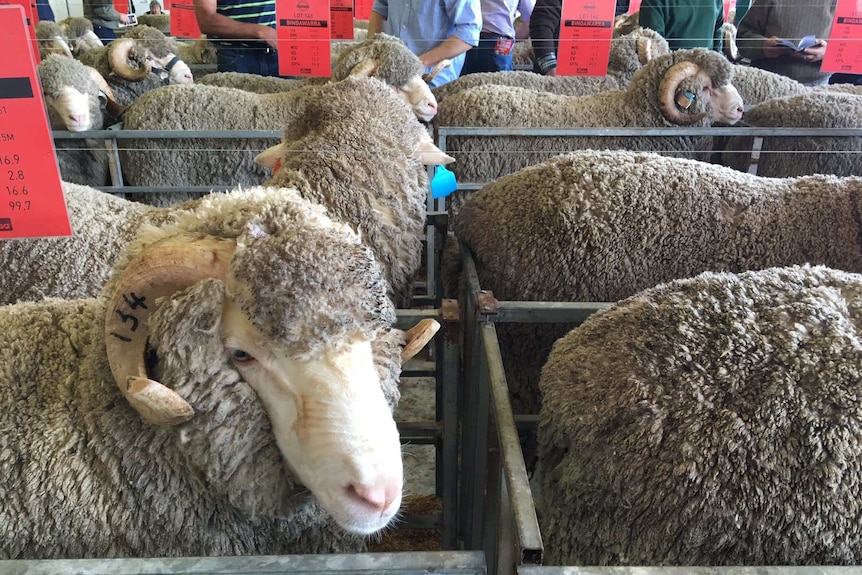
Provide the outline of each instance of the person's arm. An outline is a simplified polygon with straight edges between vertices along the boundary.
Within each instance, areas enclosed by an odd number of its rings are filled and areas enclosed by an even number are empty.
[[[793,52],[792,55],[796,58],[805,62],[812,63],[822,61],[825,55],[827,43],[826,40],[817,38],[814,45],[800,52]]]
[[[734,25],[738,28],[742,20],[749,9],[751,5],[751,0],[737,0],[734,18]]]
[[[91,4],[93,15],[98,18],[105,21],[118,21],[124,24],[128,24],[129,20],[128,16],[115,10],[110,0],[93,0]]]
[[[722,28],[724,24],[724,12],[722,0],[716,0],[717,16],[714,29],[713,40],[713,49],[722,54],[723,49],[723,35]]]
[[[778,45],[779,38],[775,36],[766,37],[765,33],[773,5],[773,0],[762,0],[752,4],[741,21],[737,33],[737,43],[740,55],[751,60],[756,60],[766,58],[773,58],[788,53],[789,49]]]
[[[454,30],[452,34],[435,47],[418,56],[426,68],[431,68],[443,60],[454,58],[464,53],[474,46],[478,45],[479,37],[482,28],[481,9],[479,0],[451,0],[446,3],[445,9],[454,25]]]
[[[372,11],[369,18],[369,23],[367,33],[367,37],[370,38],[375,34],[382,32],[385,24],[388,18],[388,0],[375,0],[372,7]]]
[[[194,0],[195,15],[202,34],[210,35],[222,38],[228,38],[244,40],[260,40],[265,42],[271,47],[277,50],[277,34],[274,28],[252,23],[243,23],[217,13],[217,0]]]
[[[529,24],[533,50],[537,65],[542,74],[549,75],[555,75],[557,66],[556,51],[556,43],[558,38],[561,18],[561,0],[537,0]]]
[[[661,3],[655,0],[643,0],[639,12],[639,25],[644,28],[648,28],[654,31],[664,38],[669,42],[676,39],[667,38],[667,22],[668,14],[666,14],[667,8]]]

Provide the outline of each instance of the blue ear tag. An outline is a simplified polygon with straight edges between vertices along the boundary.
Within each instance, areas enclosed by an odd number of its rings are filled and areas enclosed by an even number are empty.
[[[454,174],[443,166],[439,165],[435,166],[434,175],[431,180],[430,185],[433,198],[440,198],[448,196],[457,189],[457,182]]]

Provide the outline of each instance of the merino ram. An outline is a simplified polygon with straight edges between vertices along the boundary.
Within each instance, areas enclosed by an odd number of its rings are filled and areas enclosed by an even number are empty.
[[[305,197],[324,205],[332,216],[352,226],[377,255],[398,306],[407,304],[414,274],[419,264],[422,228],[425,218],[424,202],[427,194],[427,177],[421,162],[440,163],[449,160],[431,142],[429,136],[406,105],[387,86],[373,78],[359,78],[326,86],[301,122],[292,124],[285,143],[264,154],[268,166],[282,163],[269,185],[294,185]],[[169,209],[146,206],[84,187],[65,184],[64,193],[75,234],[71,237],[0,242],[0,305],[49,297],[93,297],[99,293],[121,248],[133,239],[140,226],[171,221],[178,211],[194,211],[200,203],[227,200],[224,195],[214,195]]]
[[[651,288],[596,314],[555,344],[542,373],[541,386],[545,398],[540,418],[539,484],[542,534],[549,564],[579,565],[748,566],[777,565],[857,565],[862,557],[862,440],[862,408],[859,401],[862,358],[862,276],[823,267],[770,268],[740,274],[708,273]]]
[[[439,105],[451,94],[482,85],[495,85],[510,86],[562,95],[575,96],[589,95],[612,90],[626,90],[635,73],[650,61],[669,52],[668,44],[662,37],[652,30],[640,28],[627,35],[613,38],[609,58],[607,75],[595,77],[575,76],[546,76],[527,71],[515,71],[468,74],[432,90]]]
[[[72,52],[67,39],[61,27],[53,21],[41,21],[35,26],[35,31],[39,50],[40,60],[45,58],[50,54],[58,54],[72,58]]]
[[[188,86],[172,86],[146,94],[129,107],[125,115],[125,128],[131,130],[274,130],[281,129],[302,118],[308,105],[319,99],[325,86],[312,85],[277,94],[257,94],[235,89],[201,85]],[[174,185],[201,186],[232,184],[252,185],[262,183],[268,176],[267,170],[253,163],[256,154],[277,142],[252,140],[212,140],[201,139],[164,141],[132,140],[121,156],[124,172],[132,184],[140,186]],[[389,84],[411,107],[420,119],[429,120],[436,114],[437,106],[428,86],[421,80],[422,64],[400,41],[378,35],[372,40],[360,44],[340,59],[341,71],[333,74],[333,78],[373,75]]]
[[[590,96],[574,97],[542,93],[515,87],[486,85],[452,94],[441,104],[438,126],[475,127],[559,128],[566,127],[644,127],[665,128],[677,126],[708,127],[714,121],[737,122],[742,114],[742,103],[731,83],[734,67],[717,52],[702,49],[676,51],[654,59],[636,73],[627,90],[606,92]],[[550,138],[518,136],[481,137],[449,136],[446,152],[459,160],[455,172],[460,181],[484,183],[547,159],[561,152],[587,148],[633,149],[707,158],[713,138],[684,136],[672,137],[558,137]]]
[[[74,56],[78,56],[89,50],[102,49],[103,45],[101,39],[95,34],[92,22],[85,17],[77,16],[70,16],[58,22],[65,36],[68,40]]]
[[[708,271],[738,272],[769,267],[810,263],[862,273],[862,229],[857,215],[862,209],[862,179],[822,176],[788,179],[762,178],[708,163],[651,154],[616,151],[583,151],[562,156],[495,181],[470,197],[464,204],[454,225],[455,234],[474,252],[481,286],[500,300],[615,302],[658,284]],[[513,393],[513,405],[518,411],[535,413],[541,401],[538,392],[539,371],[554,342],[572,326],[509,324],[498,326],[505,365]]]
[[[380,267],[357,233],[328,217],[322,207],[302,199],[293,189],[254,188],[231,194],[232,208],[220,202],[177,217],[177,226],[147,229],[120,259],[101,299],[18,304],[0,308],[0,476],[0,558],[144,557],[308,553],[362,550],[364,536],[387,526],[400,506],[402,483],[400,444],[392,410],[397,402],[403,333],[392,328],[395,317]]]

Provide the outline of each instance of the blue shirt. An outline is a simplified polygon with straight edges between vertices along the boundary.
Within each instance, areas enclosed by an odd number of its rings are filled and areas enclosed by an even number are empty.
[[[477,46],[482,26],[481,10],[479,0],[374,0],[372,11],[381,16],[385,21],[383,32],[399,38],[416,54],[420,55],[439,45],[451,35],[473,46]],[[466,56],[462,54],[452,59],[452,66],[441,71],[429,85],[433,88],[453,80],[459,76]]]

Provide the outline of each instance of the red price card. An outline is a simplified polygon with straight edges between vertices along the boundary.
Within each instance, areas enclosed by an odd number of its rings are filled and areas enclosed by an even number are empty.
[[[180,38],[198,38],[202,35],[195,16],[193,0],[170,0],[170,27],[171,35]]]
[[[62,189],[55,153],[40,88],[37,80],[35,60],[28,49],[28,38],[25,26],[26,18],[22,8],[15,6],[0,6],[0,52],[7,54],[17,54],[23,57],[5,58],[0,63],[0,239],[72,235]]]
[[[825,72],[835,72],[857,74],[862,73],[862,0],[838,0],[834,19],[832,25],[821,70]]]
[[[37,17],[38,13],[34,2],[23,0],[0,0],[0,7],[7,5],[12,6],[20,6],[24,11],[25,18],[30,41],[31,50],[38,65],[40,59],[35,32],[35,28],[37,21]]]
[[[113,5],[116,11],[122,14],[129,14],[129,0],[113,0]]]
[[[355,0],[355,18],[358,20],[369,20],[372,10],[373,4],[373,0]]]
[[[615,0],[563,0],[557,68],[556,75],[593,76],[604,76],[607,71],[614,22]]]
[[[332,39],[345,40],[350,40],[354,38],[353,27],[353,0],[330,0],[331,26],[331,35]]]
[[[639,12],[640,7],[641,3],[641,0],[631,0],[627,14],[633,14]]]
[[[330,18],[330,2],[315,0],[276,0],[276,4],[279,70],[279,75],[302,76],[318,76],[327,77],[331,76],[330,47],[331,43],[329,22]]]

